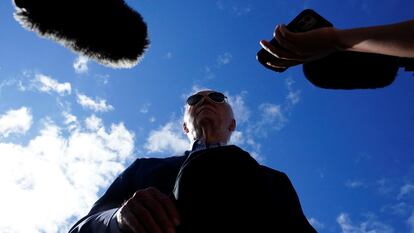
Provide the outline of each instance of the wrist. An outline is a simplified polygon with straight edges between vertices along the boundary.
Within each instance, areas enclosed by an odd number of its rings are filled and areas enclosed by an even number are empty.
[[[119,210],[118,208],[112,216],[109,223],[110,232],[117,233],[125,233],[125,231],[121,229],[118,221],[117,218]]]
[[[345,41],[344,39],[344,35],[342,30],[336,28],[332,28],[331,32],[332,44],[333,46],[336,51],[343,51],[347,50],[348,46],[347,46]]]
[[[119,230],[119,231],[123,233],[130,232],[130,230],[125,226],[123,218],[121,214],[120,213],[121,208],[119,208],[114,215],[112,219],[113,221],[113,225],[117,227]]]

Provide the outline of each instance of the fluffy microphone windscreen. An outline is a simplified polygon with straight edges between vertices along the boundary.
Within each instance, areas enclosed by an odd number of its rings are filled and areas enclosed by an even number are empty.
[[[147,26],[140,14],[132,9],[122,0],[13,0],[16,8],[14,16],[17,21],[26,29],[36,32],[41,36],[53,40],[78,53],[94,60],[104,65],[115,68],[131,68],[137,64],[147,48],[149,44],[147,33]]]

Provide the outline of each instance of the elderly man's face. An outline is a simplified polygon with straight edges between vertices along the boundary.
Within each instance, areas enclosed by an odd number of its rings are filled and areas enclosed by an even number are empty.
[[[197,98],[190,99],[193,100],[193,105],[188,105],[186,109],[186,114],[185,121],[183,127],[185,132],[190,134],[193,139],[199,139],[202,134],[203,128],[207,128],[212,131],[218,136],[228,140],[231,134],[235,129],[236,124],[234,118],[233,113],[230,106],[224,98],[222,102],[219,94],[215,91],[207,90],[198,92],[197,95],[202,95]]]

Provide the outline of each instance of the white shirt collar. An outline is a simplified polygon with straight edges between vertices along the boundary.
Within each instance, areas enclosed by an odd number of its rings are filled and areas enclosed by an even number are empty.
[[[227,145],[225,143],[221,143],[205,144],[203,141],[199,140],[195,140],[193,143],[191,151],[191,153],[193,153],[197,151],[203,150],[211,148],[214,148]]]

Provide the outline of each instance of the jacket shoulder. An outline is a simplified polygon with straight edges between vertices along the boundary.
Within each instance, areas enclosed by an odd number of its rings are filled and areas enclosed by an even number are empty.
[[[134,170],[138,167],[145,165],[146,166],[152,166],[150,165],[156,166],[160,164],[172,164],[170,165],[181,164],[187,158],[188,154],[186,151],[184,154],[180,155],[176,155],[168,157],[160,158],[150,157],[136,158],[133,163],[129,166],[129,169],[134,168],[136,168]]]
[[[272,176],[287,177],[287,175],[283,172],[273,169],[264,165],[260,165],[261,170],[267,175]]]

